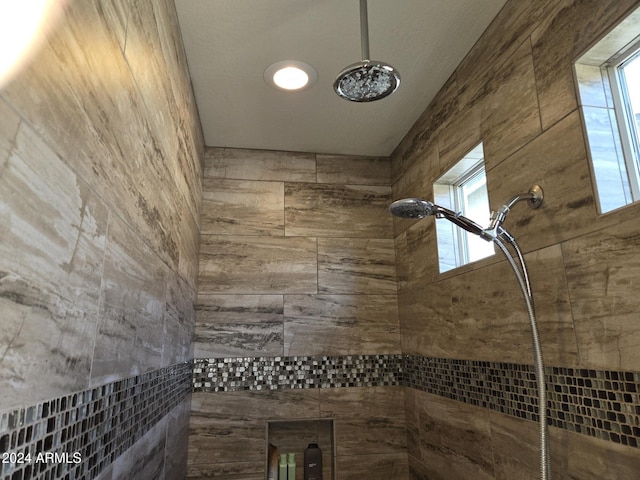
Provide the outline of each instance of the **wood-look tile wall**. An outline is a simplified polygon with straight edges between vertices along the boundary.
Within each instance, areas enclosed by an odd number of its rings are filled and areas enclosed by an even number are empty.
[[[286,355],[338,355],[400,352],[397,310],[394,242],[391,216],[387,210],[391,197],[389,159],[233,149],[206,148],[205,157],[195,358],[235,356]]]
[[[504,225],[523,246],[531,275],[546,365],[640,372],[640,332],[636,320],[640,312],[637,280],[640,274],[639,204],[598,216],[573,74],[573,61],[629,11],[640,4],[637,0],[615,1],[548,0],[532,2],[510,0],[392,155],[393,197],[433,197],[432,183],[476,144],[483,141],[490,202],[494,210],[514,194],[525,192],[536,182],[545,190],[545,204],[537,211],[520,205],[513,208]],[[397,256],[402,353],[438,357],[532,363],[531,340],[527,313],[509,267],[499,255],[441,275],[438,270],[434,220],[429,218],[418,221],[395,219],[394,230]],[[406,390],[409,460],[412,478],[538,478],[536,425],[410,389]],[[552,428],[553,478],[635,478],[640,468],[638,450]]]
[[[393,223],[387,209],[391,200],[390,159],[234,149],[207,148],[205,152],[202,229],[195,351],[195,358],[275,356],[344,355],[400,353]],[[189,478],[264,478],[266,420],[306,418],[335,418],[337,466],[341,478],[406,478],[408,471],[405,446],[404,411],[393,407],[403,403],[402,387],[361,388],[195,393],[190,436]],[[372,455],[379,456],[374,467],[370,462]]]
[[[0,91],[0,352],[0,411],[28,405],[190,360],[192,356],[198,260],[203,143],[173,1],[83,1],[71,2],[60,23],[28,66]],[[186,467],[186,450],[172,446],[171,477],[178,478]],[[127,458],[139,465],[149,462],[143,449]],[[182,414],[172,420],[174,428],[182,432],[189,416]],[[164,459],[164,442],[153,458]]]

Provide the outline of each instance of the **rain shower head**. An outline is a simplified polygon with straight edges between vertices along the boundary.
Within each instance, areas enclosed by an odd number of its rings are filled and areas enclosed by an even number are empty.
[[[342,98],[356,102],[369,102],[385,98],[397,89],[400,83],[400,75],[393,67],[383,62],[369,60],[369,48],[367,8],[367,0],[360,0],[361,41],[362,49],[362,61],[348,66],[338,76],[334,82],[334,91]]]

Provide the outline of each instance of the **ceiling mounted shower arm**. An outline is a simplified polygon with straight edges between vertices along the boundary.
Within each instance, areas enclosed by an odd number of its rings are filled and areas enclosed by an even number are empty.
[[[367,0],[360,0],[360,15],[361,37],[361,46],[362,62],[370,62],[370,56],[368,28],[368,15]]]

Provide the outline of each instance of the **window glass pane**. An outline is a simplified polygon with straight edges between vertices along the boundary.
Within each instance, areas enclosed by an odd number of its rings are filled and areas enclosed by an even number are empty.
[[[487,227],[490,221],[490,209],[486,185],[486,176],[483,168],[478,174],[473,177],[467,182],[461,186],[461,190],[463,201],[463,214],[482,226]],[[473,262],[494,254],[494,248],[492,242],[488,242],[474,235],[467,235],[467,247],[468,261]]]
[[[621,68],[628,97],[630,114],[633,120],[633,126],[635,129],[636,147],[637,145],[638,133],[640,130],[640,54],[636,54],[633,58],[626,62]]]

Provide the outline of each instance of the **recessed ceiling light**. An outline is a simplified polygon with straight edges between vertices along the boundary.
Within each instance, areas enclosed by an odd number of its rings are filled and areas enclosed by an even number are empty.
[[[299,91],[308,88],[314,84],[317,79],[317,73],[313,67],[303,62],[295,61],[282,61],[273,64],[266,69],[264,73],[264,78],[267,84],[279,90],[292,91]]]

